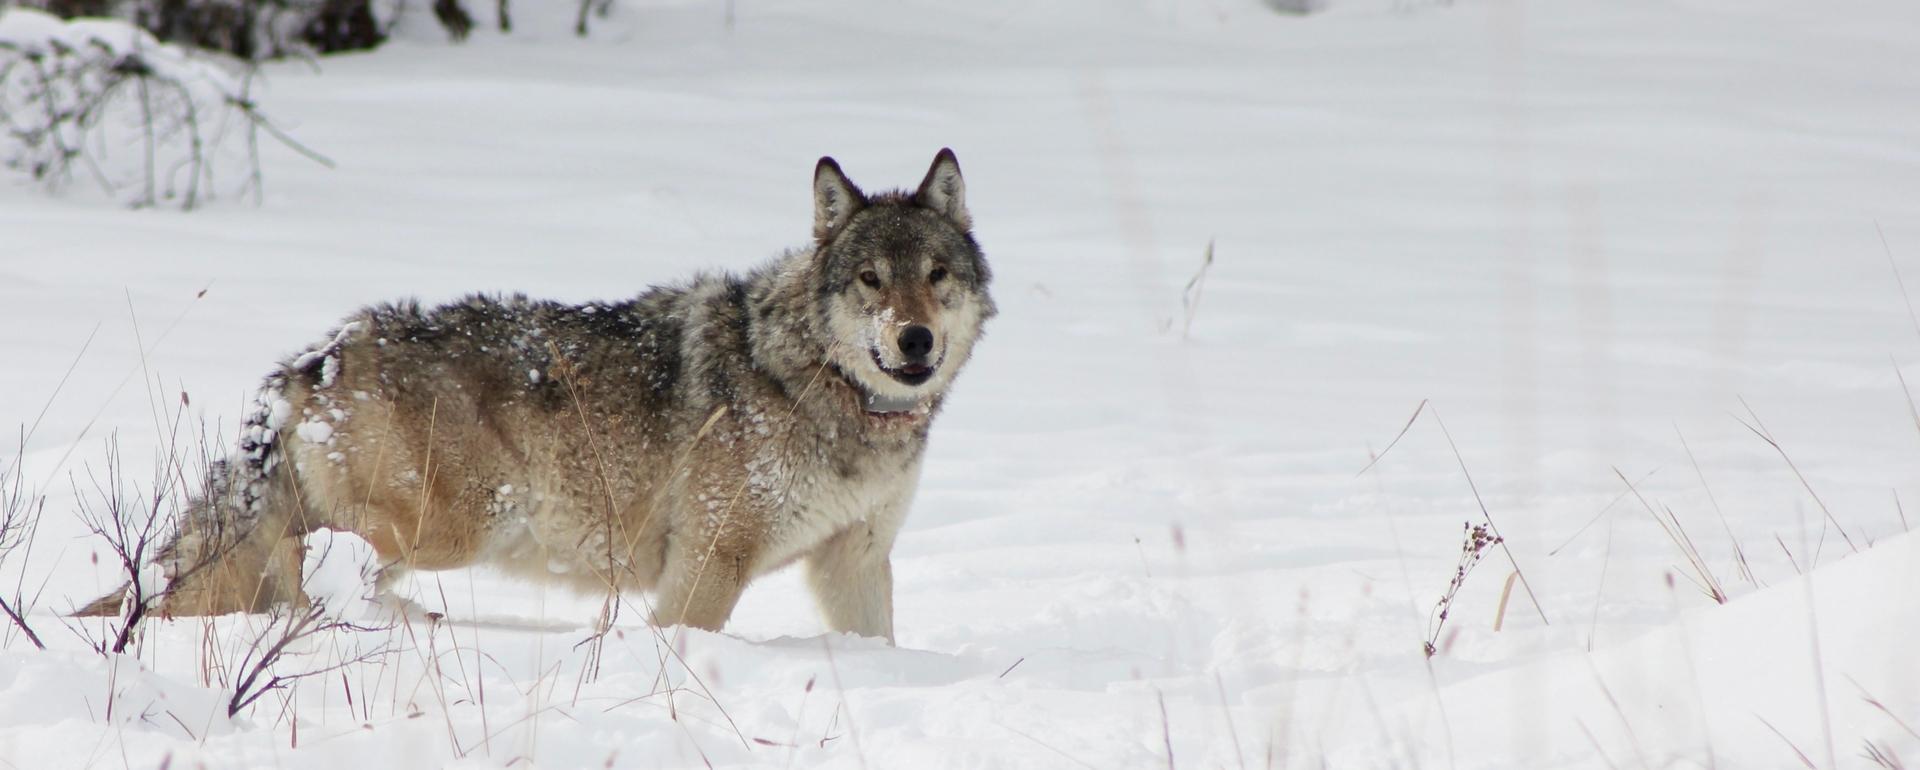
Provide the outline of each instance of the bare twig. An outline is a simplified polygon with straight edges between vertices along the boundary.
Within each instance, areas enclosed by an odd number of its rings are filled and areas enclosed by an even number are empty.
[[[1228,735],[1233,747],[1235,759],[1241,770],[1245,770],[1246,763],[1240,747],[1240,743],[1234,721],[1231,707],[1227,699],[1223,682],[1217,669],[1214,673],[1216,690],[1221,702],[1222,710],[1228,729]]]
[[[1741,577],[1751,585],[1758,586],[1759,582],[1752,572],[1743,547],[1732,531],[1728,520],[1713,493],[1696,458],[1684,436],[1675,423],[1675,431],[1690,462],[1698,477],[1711,505],[1723,526],[1724,531],[1733,549],[1737,570]]]
[[[1163,693],[1156,688],[1155,692],[1159,710],[1163,741],[1166,754],[1166,761],[1168,770],[1176,770],[1173,747],[1171,738],[1170,723]]]
[[[1182,338],[1190,337],[1190,330],[1197,313],[1204,287],[1204,281],[1214,261],[1215,241],[1210,239],[1205,250],[1201,266],[1185,286],[1182,293],[1183,327]]]
[[[845,696],[846,691],[840,677],[829,637],[823,636],[821,640],[822,646],[828,665],[830,675],[834,682],[835,688],[841,699],[842,707],[846,704]],[[848,716],[848,732],[851,737],[856,756],[860,766],[864,770],[867,766],[860,738],[859,731],[853,722],[849,711]]]
[[[285,146],[306,157],[310,160],[328,169],[334,169],[338,166],[334,161],[299,142],[270,121],[249,102],[235,103],[253,124],[265,130]]]
[[[1506,542],[1493,521],[1490,513],[1474,482],[1461,454],[1445,425],[1436,407],[1432,411],[1436,422],[1441,429],[1460,466],[1475,500],[1487,523],[1488,528],[1497,539],[1497,543],[1508,558],[1513,570],[1518,573],[1521,585],[1540,617],[1544,625],[1551,625],[1542,606]]]
[[[1916,314],[1911,298],[1905,287],[1903,279],[1880,222],[1876,219],[1874,223],[1876,231],[1883,245],[1883,250],[1891,268],[1911,322],[1917,336],[1920,336],[1920,314]]]
[[[1597,685],[1628,737],[1636,759],[1643,768],[1650,768],[1637,736],[1618,701],[1604,680],[1591,657],[1586,656],[1588,667]]]
[[[1790,565],[1794,570],[1796,575],[1804,574],[1801,569],[1791,551],[1776,532],[1774,538],[1783,552],[1789,560]]]
[[[1587,740],[1605,765],[1611,770],[1618,770],[1596,737],[1587,726],[1584,720],[1576,718],[1576,723]]]
[[[8,472],[0,473],[0,564],[4,564],[15,550],[25,546],[28,554],[44,510],[45,496],[26,494],[22,461],[15,463]],[[20,587],[17,583],[11,598],[0,594],[0,612],[38,649],[46,649],[45,644],[25,618],[27,608]],[[24,457],[26,433],[22,432],[20,442],[20,453]]]
[[[157,453],[153,481],[144,490],[127,482],[116,436],[108,440],[102,469],[87,468],[90,490],[83,490],[77,480],[73,481],[81,522],[97,537],[103,539],[126,582],[121,596],[110,594],[76,612],[80,615],[113,615],[118,608],[118,622],[107,626],[107,637],[92,641],[98,652],[121,653],[137,639],[143,623],[182,582],[194,580],[199,573],[212,568],[250,534],[239,523],[220,521],[212,515],[197,523],[204,538],[190,546],[179,539],[189,505],[216,506],[233,504],[226,496],[233,494],[224,462],[207,459],[203,447],[198,464],[189,469],[183,431],[186,403],[183,398],[172,413],[162,416],[161,435],[165,442]],[[189,490],[188,477],[200,479],[197,489]]]
[[[1083,760],[1039,739],[1031,734],[1001,723],[1000,727],[1030,741],[1039,746],[1048,750],[1077,765],[1095,770],[1101,770],[1096,766],[1088,763]]]
[[[1861,699],[1885,715],[1911,737],[1920,740],[1920,733],[1909,723],[1892,712],[1886,705],[1876,698],[1863,686],[1849,675],[1847,678],[1860,692]]]
[[[33,436],[59,394],[64,388],[100,330],[102,324],[98,321],[95,325],[56,385],[53,392],[43,404],[41,409],[30,426],[25,431],[20,440],[20,451],[14,460],[15,464],[24,461],[25,445]],[[0,475],[19,470],[17,465],[11,465],[4,471],[0,471]]]
[[[167,452],[150,497],[141,497],[137,490],[130,492],[125,487],[122,459],[116,441],[109,440],[104,461],[104,479],[89,469],[88,473],[99,507],[75,485],[82,520],[95,535],[105,540],[127,582],[123,598],[119,599],[121,611],[117,625],[108,628],[112,638],[96,645],[101,652],[121,653],[135,639],[143,621],[158,603],[168,587],[153,584],[154,575],[147,568],[162,543],[168,540],[177,524],[176,512],[169,509],[170,496],[164,493],[172,474],[166,464],[172,462],[173,452]]]
[[[375,660],[386,653],[385,642],[373,650],[317,668],[288,674],[275,673],[274,668],[288,655],[295,644],[324,634],[341,631],[372,632],[391,630],[356,625],[331,616],[322,602],[316,601],[303,610],[287,608],[273,612],[238,665],[239,678],[228,701],[227,716],[234,716],[268,693],[284,689],[298,680],[329,674],[355,664]]]
[[[1371,469],[1392,450],[1405,435],[1428,405],[1428,399],[1423,399],[1416,407],[1414,412],[1393,439],[1379,453],[1372,456],[1367,464],[1355,474],[1356,478],[1364,474]]]
[[[1814,588],[1815,577],[1809,575],[1800,582],[1807,623],[1808,647],[1816,697],[1815,701],[1819,710],[1825,760],[1828,767],[1837,767],[1831,709],[1829,699]]]
[[[1602,520],[1619,502],[1629,496],[1630,491],[1622,490],[1592,517],[1562,543],[1547,552],[1548,556],[1556,556],[1563,550],[1569,546],[1595,524]],[[1636,484],[1643,484],[1659,471],[1656,467],[1639,478]]]
[[[1607,535],[1596,586],[1593,606],[1591,611],[1587,645],[1587,649],[1590,653],[1594,646],[1599,620],[1599,614],[1603,599],[1607,573],[1610,565],[1614,534],[1614,522],[1609,519],[1607,527]],[[1508,580],[1510,589],[1512,580]]]

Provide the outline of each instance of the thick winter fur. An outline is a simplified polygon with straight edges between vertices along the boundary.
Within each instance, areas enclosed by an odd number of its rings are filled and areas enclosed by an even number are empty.
[[[565,583],[586,591],[651,590],[655,622],[719,629],[751,579],[801,559],[831,629],[893,638],[891,553],[915,490],[931,421],[994,311],[986,262],[972,235],[957,161],[943,149],[917,191],[866,196],[826,157],[816,167],[814,243],[741,276],[711,275],[619,302],[580,305],[480,296],[429,310],[411,302],[366,308],[267,377],[235,460],[220,466],[160,561],[176,578],[160,609],[170,614],[214,614],[300,601],[301,536],[319,526],[354,531],[372,543],[392,574],[489,564],[532,579]],[[121,599],[114,593],[83,611],[113,612]]]

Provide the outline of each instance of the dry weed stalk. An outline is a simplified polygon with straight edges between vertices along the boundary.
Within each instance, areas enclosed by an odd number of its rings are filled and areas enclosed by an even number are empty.
[[[1197,314],[1204,286],[1204,281],[1214,261],[1215,242],[1210,239],[1203,256],[1202,262],[1196,273],[1183,288],[1182,297],[1183,322],[1182,329],[1182,338],[1189,338],[1192,324]]]
[[[1897,715],[1881,701],[1874,696],[1856,680],[1849,676],[1848,680],[1859,690],[1862,701],[1873,707],[1883,714],[1903,731],[1916,740],[1920,740],[1920,732],[1905,720]]]
[[[591,379],[581,376],[579,366],[550,341],[549,348],[553,363],[546,375],[564,384],[577,420],[595,460],[595,474],[604,495],[603,533],[608,569],[597,576],[605,583],[606,594],[592,632],[575,646],[575,650],[585,649],[586,659],[576,680],[573,699],[577,704],[582,686],[598,678],[608,639],[619,634],[617,623],[622,607],[633,607],[621,584],[621,570],[632,576],[632,567],[618,549],[622,547],[630,554],[638,548],[638,532],[644,532],[663,506],[656,500],[638,526],[628,527],[619,513],[610,465],[602,449],[603,438],[596,431],[597,424],[590,416],[584,394],[594,385]],[[666,694],[670,712],[674,709],[673,696],[683,693],[703,698],[719,712],[744,747],[751,743],[699,674],[684,660],[677,633],[671,640],[655,622],[647,622],[647,629],[654,643],[659,664],[651,694]],[[690,444],[699,444],[728,412],[724,405],[709,415],[695,434]],[[669,662],[676,662],[698,689],[697,693],[668,681]],[[637,611],[650,621],[659,616],[649,598],[641,591]],[[691,445],[675,462],[667,477],[677,477],[691,458]],[[709,555],[722,534],[716,531],[714,542],[709,544]]]
[[[1906,770],[1906,766],[1902,763],[1897,754],[1891,747],[1884,745],[1876,745],[1870,740],[1863,740],[1864,746],[1861,756],[1878,766],[1890,770]]]
[[[1905,770],[1906,766],[1889,743],[1885,742],[1877,745],[1870,740],[1864,740],[1862,756],[1875,764],[1888,770]],[[1856,681],[1849,677],[1849,681],[1859,690],[1861,700],[1878,710],[1908,735],[1920,741],[1920,731],[1916,731],[1913,726],[1897,715]]]
[[[1819,770],[1819,768],[1799,746],[1770,722],[1756,713],[1755,717],[1774,734],[1781,739],[1793,753],[1800,764],[1809,770]]]
[[[1155,693],[1161,722],[1163,744],[1166,754],[1166,762],[1168,770],[1175,770],[1175,763],[1174,750],[1171,735],[1170,722],[1164,698],[1164,693],[1156,688]]]
[[[607,637],[615,628],[620,611],[622,590],[618,573],[622,561],[616,546],[625,545],[629,554],[635,547],[635,534],[626,530],[620,517],[610,467],[581,392],[594,384],[592,380],[582,376],[579,365],[567,356],[556,343],[548,341],[548,350],[553,363],[546,375],[563,383],[589,449],[593,456],[595,476],[604,497],[601,518],[607,570],[597,576],[605,583],[606,594],[592,633],[575,645],[576,651],[585,647],[586,659],[576,680],[573,698],[577,702],[581,688],[599,677]],[[643,521],[638,530],[644,531],[648,521]]]
[[[1375,455],[1355,476],[1363,475],[1380,462],[1408,432],[1423,412],[1431,412],[1435,423],[1439,428],[1458,464],[1485,522],[1486,527],[1508,560],[1519,583],[1545,626],[1551,623],[1516,558],[1500,533],[1464,459],[1439,413],[1437,407],[1430,407],[1429,400],[1423,399],[1400,431],[1379,454]]]
[[[1439,639],[1454,602],[1468,575],[1484,558],[1489,549],[1502,543],[1503,539],[1492,531],[1489,524],[1474,525],[1463,522],[1464,535],[1458,564],[1447,589],[1430,614],[1427,640],[1422,644],[1427,658],[1437,655]]]
[[[1740,577],[1750,585],[1757,587],[1761,585],[1751,568],[1749,561],[1739,540],[1734,534],[1729,522],[1712,491],[1698,462],[1688,443],[1676,424],[1675,431],[1710,503],[1721,523],[1732,549],[1736,568]]]
[[[1617,476],[1681,552],[1688,564],[1688,569],[1692,574],[1681,574],[1718,604],[1727,604],[1728,597],[1720,582],[1711,570],[1671,508],[1663,506],[1659,511],[1655,509],[1616,466],[1613,470]]]
[[[1752,420],[1751,425],[1744,420],[1735,419],[1775,450],[1780,456],[1821,511],[1826,520],[1841,536],[1852,553],[1858,553],[1858,547],[1794,462],[1760,419],[1755,411],[1741,398],[1741,403]],[[1820,544],[1816,543],[1815,551],[1810,560],[1809,568],[1817,564]],[[1823,528],[1821,542],[1825,540],[1825,532]]]

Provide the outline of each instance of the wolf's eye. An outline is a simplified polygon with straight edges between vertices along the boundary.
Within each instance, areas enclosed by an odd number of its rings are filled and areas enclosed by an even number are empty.
[[[879,288],[880,284],[879,278],[876,272],[872,270],[864,270],[859,275],[860,280],[866,285],[873,288]]]
[[[928,277],[929,283],[938,283],[948,276],[947,270],[943,267],[936,266],[930,272]]]

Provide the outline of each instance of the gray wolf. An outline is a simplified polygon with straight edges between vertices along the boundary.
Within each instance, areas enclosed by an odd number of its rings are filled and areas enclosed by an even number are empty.
[[[813,241],[743,275],[708,275],[621,301],[569,305],[511,297],[476,296],[428,310],[413,302],[371,306],[348,317],[316,345],[283,361],[265,379],[234,457],[213,466],[204,495],[190,503],[175,539],[155,559],[173,578],[157,609],[173,616],[265,610],[279,603],[301,603],[302,536],[320,527],[356,533],[374,545],[388,580],[408,569],[441,570],[479,564],[588,591],[651,590],[653,622],[720,629],[750,580],[798,559],[831,629],[893,640],[891,551],[915,492],[931,423],[994,312],[987,261],[972,234],[962,176],[953,152],[942,149],[917,189],[866,195],[827,157],[815,166]],[[111,615],[123,598],[111,593],[80,612]]]

